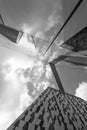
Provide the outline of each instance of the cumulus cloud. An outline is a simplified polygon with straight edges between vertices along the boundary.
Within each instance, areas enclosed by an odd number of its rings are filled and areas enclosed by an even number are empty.
[[[63,23],[62,15],[61,14],[57,15],[59,14],[57,13],[62,12],[62,6],[60,4],[59,10],[55,9],[52,13],[53,14],[49,15],[46,29],[45,30],[45,31],[49,31],[50,29],[56,25],[62,25]],[[61,6],[61,10],[60,8]],[[56,31],[56,30],[55,29],[55,31]],[[58,12],[58,11],[59,11],[59,12]]]
[[[48,66],[46,65],[44,61],[45,59],[40,57],[38,58],[37,59],[37,55],[36,55],[36,59],[32,58],[32,59],[25,60],[21,59],[16,59],[13,57],[10,58],[3,62],[1,66],[2,67],[1,72],[2,76],[3,74],[4,84],[4,88],[0,97],[0,105],[1,105],[0,109],[1,115],[0,120],[2,117],[3,121],[1,122],[0,123],[0,128],[2,128],[2,130],[6,129],[24,110],[28,106],[29,106],[34,99],[45,89],[49,86],[50,83],[46,80],[50,79],[50,70]],[[36,52],[35,50],[34,54],[36,54]],[[6,119],[3,119],[4,118]]]
[[[51,84],[47,81],[42,81],[42,82],[38,84],[38,90],[40,90],[41,86],[44,90]]]
[[[34,56],[35,58],[38,53],[34,45],[35,44],[31,42],[28,38],[27,34],[24,34],[20,40],[18,46],[18,47],[26,52],[28,52],[26,53],[32,56],[32,59]],[[33,51],[32,52],[32,50],[33,50]]]
[[[75,92],[75,95],[87,101],[87,82],[82,82],[82,84],[81,82]]]
[[[52,73],[51,69],[49,65],[46,65],[46,70],[45,75],[48,80],[52,78]]]
[[[23,60],[19,62],[17,62],[17,58],[15,61],[15,57],[14,59],[13,57],[9,59],[2,64],[1,74],[3,75],[4,85],[3,83],[4,89],[3,87],[2,94],[0,96],[0,116],[1,114],[0,119],[0,128],[3,130],[5,129],[18,117],[25,109],[33,100],[28,94],[28,90],[26,85],[25,82],[22,81],[24,80],[20,80],[17,76],[16,70],[18,67],[23,67],[23,63],[24,64],[24,68],[26,68],[26,61],[24,62]],[[22,62],[22,66],[21,65]]]
[[[12,119],[10,115],[11,113],[7,111],[2,111],[4,110],[0,111],[0,126],[1,130],[5,130],[10,124]]]
[[[21,85],[20,87],[18,84],[18,87],[16,82],[16,84],[13,84],[16,85],[17,86],[13,86],[10,82],[10,85],[9,83],[7,87],[6,85],[5,91],[3,95],[5,96],[1,97],[0,96],[0,101],[1,99],[2,103],[0,102],[1,107],[0,108],[0,129],[4,130],[18,117],[25,109],[25,108],[29,106],[33,100],[32,99],[28,94],[27,91],[28,90]]]

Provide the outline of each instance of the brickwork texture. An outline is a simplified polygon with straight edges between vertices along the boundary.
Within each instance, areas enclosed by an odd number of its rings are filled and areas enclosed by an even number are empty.
[[[24,111],[13,123],[7,130],[87,130],[87,102],[79,98],[69,94],[63,93],[62,93],[58,90],[49,87],[43,92],[42,92],[40,96]]]

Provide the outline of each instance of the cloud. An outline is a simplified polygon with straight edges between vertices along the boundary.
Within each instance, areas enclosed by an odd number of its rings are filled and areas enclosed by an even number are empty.
[[[26,53],[27,51],[27,55],[28,53],[31,57],[32,55],[32,58],[35,58],[38,53],[35,47],[34,43],[30,42],[28,39],[27,34],[24,34],[20,40],[18,44],[18,47],[25,51]],[[32,50],[33,50],[33,51],[32,52]]]
[[[42,87],[44,91],[50,84],[48,81],[41,81],[43,82],[39,83],[38,84],[37,90],[40,90]]]
[[[32,99],[28,94],[28,92],[26,91],[28,91],[26,87],[24,88],[25,87],[21,85],[20,87],[19,84],[17,86],[17,80],[16,82],[15,80],[16,84],[14,84],[14,85],[10,83],[10,84],[7,85],[9,86],[6,85],[5,91],[2,98],[1,96],[0,99],[2,102],[2,104],[0,101],[0,107],[1,105],[0,110],[0,129],[4,130],[8,127],[9,127],[10,124],[22,113],[25,109],[26,108],[30,105],[28,104],[31,104],[33,100]]]
[[[30,105],[33,100],[28,94],[28,90],[26,85],[25,82],[21,81],[17,76],[17,74],[15,70],[19,67],[21,66],[22,68],[24,63],[24,67],[25,69],[26,67],[26,62],[25,64],[24,62],[20,60],[20,62],[17,62],[13,57],[9,59],[2,64],[1,74],[3,75],[3,79],[4,81],[3,85],[4,87],[2,91],[2,94],[0,96],[0,107],[1,105],[0,110],[0,128],[3,130],[7,128],[23,111]],[[21,65],[22,62],[22,66]]]
[[[45,32],[50,30],[52,27],[62,25],[63,24],[62,11],[62,6],[60,5],[59,9],[55,9],[52,13],[53,14],[49,15],[46,29],[45,28]],[[60,14],[57,13],[61,12]],[[61,6],[61,10],[60,8]],[[59,11],[60,12],[58,12],[58,11]],[[56,30],[55,29],[55,31],[56,31]]]
[[[51,14],[50,12],[47,18],[46,18],[44,26],[41,25],[39,26],[42,26],[42,29],[38,30],[35,34],[37,36],[41,37],[42,39],[46,39],[51,40],[60,27],[63,23],[62,10],[62,5],[60,1],[56,1],[55,3],[54,1],[53,7],[54,7],[51,12]]]
[[[28,61],[23,59],[18,59],[14,57],[11,57],[3,62],[1,66],[2,67],[1,72],[2,76],[3,74],[4,85],[3,83],[4,88],[2,92],[2,95],[0,95],[1,102],[0,103],[1,108],[0,106],[1,117],[3,120],[0,125],[0,128],[2,128],[2,130],[6,129],[24,110],[28,106],[29,106],[34,99],[45,89],[49,86],[50,83],[46,80],[51,78],[50,72],[50,68],[46,65],[44,61],[46,59],[41,58],[41,56],[37,58],[37,55],[35,55],[36,59],[32,58],[28,59]],[[37,53],[35,51],[33,55]],[[4,117],[5,119],[5,120],[3,119]]]
[[[51,83],[46,80],[40,80],[42,81],[37,83],[31,84],[29,81],[27,85],[29,91],[28,91],[30,96],[34,99],[33,100],[37,98],[41,93],[43,91],[49,86],[52,86],[49,84]]]
[[[0,111],[0,128],[1,130],[5,130],[10,124],[11,123],[11,119],[10,114],[12,113],[9,112],[8,114],[8,111],[2,111],[4,110]]]
[[[49,65],[46,65],[46,70],[45,75],[48,80],[50,80],[52,77],[52,73],[51,69]]]
[[[75,95],[87,101],[87,82],[82,82],[82,84],[81,82],[75,92]]]
[[[28,94],[28,90],[26,86],[27,85],[23,86],[23,92],[20,97],[19,105],[17,109],[17,116],[18,116],[30,105],[33,101],[32,97]]]

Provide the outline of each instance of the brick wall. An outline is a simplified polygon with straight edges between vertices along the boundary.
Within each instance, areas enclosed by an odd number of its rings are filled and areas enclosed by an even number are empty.
[[[23,114],[22,113],[18,119],[6,130],[87,130],[87,126],[86,128],[87,122],[87,102],[81,99],[76,97],[69,94],[64,94],[57,90],[53,89],[49,87],[35,100],[33,104],[26,109]]]

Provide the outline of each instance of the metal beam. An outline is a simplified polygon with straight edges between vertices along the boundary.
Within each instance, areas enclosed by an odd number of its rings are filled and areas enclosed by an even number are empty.
[[[68,52],[62,55],[60,55],[52,61],[50,62],[54,64],[55,64],[63,60],[68,57],[75,52],[70,52],[72,51]]]
[[[0,24],[6,25],[4,23],[4,21],[1,14],[0,15]]]
[[[69,56],[65,58],[64,61],[70,63],[71,63],[77,66],[84,66],[85,67],[86,66],[87,68],[87,57],[83,57],[73,56]]]
[[[65,90],[64,89],[61,81],[57,70],[56,69],[55,64],[63,60],[68,57],[69,57],[70,54],[73,54],[73,52],[68,52],[66,53],[64,54],[66,55],[60,55],[60,56],[49,63],[52,71],[54,75],[55,79],[60,90],[61,91],[64,93],[65,93]]]
[[[64,89],[59,76],[58,74],[58,70],[57,72],[55,65],[53,63],[49,63],[53,73],[58,86],[60,91],[64,93],[65,93]]]

